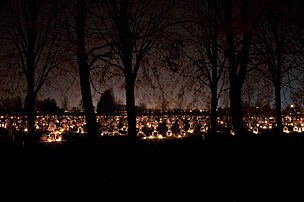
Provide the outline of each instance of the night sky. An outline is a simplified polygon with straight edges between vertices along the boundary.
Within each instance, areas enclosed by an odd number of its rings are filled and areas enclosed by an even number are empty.
[[[192,95],[194,90],[189,88],[183,90],[185,83],[181,78],[166,69],[162,69],[158,72],[160,77],[159,81],[153,81],[153,84],[148,84],[141,80],[139,83],[137,78],[137,80],[135,93],[137,105],[144,103],[148,108],[160,108],[165,98],[167,105],[170,108],[178,107],[187,108],[206,108],[205,99],[206,98],[198,99]],[[72,69],[75,72],[67,73],[63,73],[55,70],[49,77],[45,84],[39,92],[37,96],[38,99],[43,99],[48,97],[56,99],[58,105],[61,106],[65,96],[67,96],[70,107],[78,107],[81,100],[80,87],[77,68],[77,64],[74,60],[72,67],[63,67]],[[1,35],[0,46],[1,69],[0,74],[2,79],[0,85],[1,91],[0,98],[4,98],[8,96],[20,96],[24,98],[26,94],[26,84],[24,75],[16,72],[8,73],[11,69],[10,64],[15,62],[16,58],[11,55],[12,49],[12,43],[7,43],[8,39],[3,25],[4,21],[2,21],[1,24],[0,37]],[[107,80],[102,84],[97,80],[94,81],[94,89],[92,85],[93,103],[95,107],[102,92],[107,89],[112,89],[116,100],[119,103],[125,103],[125,95],[123,77],[119,78],[114,78]],[[203,96],[208,92],[208,89],[204,89]],[[8,61],[8,58],[15,58],[12,60]],[[5,9],[4,3],[1,9]]]
[[[138,88],[135,89],[136,103],[138,105],[144,102],[149,107],[161,107],[164,98],[167,102],[167,105],[170,109],[175,107],[204,109],[208,107],[207,100],[209,92],[208,87],[204,86],[194,89],[190,87],[185,88],[184,93],[180,93],[185,86],[184,80],[167,70],[162,69],[159,73],[161,74],[160,83],[162,89],[159,88],[159,84],[155,84],[154,88],[142,82],[136,84]],[[70,108],[74,106],[78,107],[81,99],[79,81],[77,74],[72,73],[64,76],[60,73],[55,73],[50,76],[45,85],[38,94],[38,98],[55,98],[59,106],[61,106],[64,96],[67,96]],[[11,77],[7,76],[7,72],[6,55],[11,47],[7,40],[6,36],[3,34],[4,32],[3,22],[1,22],[0,33],[1,34],[0,47],[1,70],[0,74],[1,78],[0,88],[1,88],[0,98],[4,98],[8,96],[20,96],[24,98],[26,89],[26,84],[23,75],[18,74]],[[95,107],[100,96],[100,93],[107,89],[112,89],[117,102],[121,103],[125,103],[125,93],[124,89],[123,78],[114,78],[101,85],[98,81],[95,81],[97,92],[92,87],[93,98]],[[289,95],[290,93],[288,89],[284,89],[282,93],[282,102],[283,106],[291,102]],[[219,106],[223,107],[227,106],[227,92],[219,102]],[[192,94],[200,88],[201,94],[200,92],[201,97],[197,97]],[[13,78],[17,78],[18,81],[13,81]],[[4,8],[3,3],[1,3],[2,10]]]

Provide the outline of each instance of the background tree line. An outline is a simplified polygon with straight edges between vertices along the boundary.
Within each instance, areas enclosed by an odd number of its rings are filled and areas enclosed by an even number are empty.
[[[0,100],[0,114],[3,115],[25,115],[26,113],[25,111],[23,102],[20,96],[15,96],[17,97],[8,97],[1,99]],[[49,98],[41,99],[36,99],[35,112],[38,114],[44,114],[48,115],[57,114],[63,114],[64,112],[64,108],[62,108],[57,105],[57,101],[48,97]]]

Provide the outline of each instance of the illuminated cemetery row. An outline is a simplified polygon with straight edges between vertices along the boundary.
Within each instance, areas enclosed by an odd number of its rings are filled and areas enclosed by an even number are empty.
[[[181,138],[186,136],[199,135],[203,136],[207,132],[209,123],[209,116],[185,115],[164,115],[160,116],[137,116],[137,136],[144,139],[152,139],[156,138],[160,139],[173,137],[177,138]],[[36,131],[45,131],[53,137],[50,139],[60,140],[59,135],[64,132],[82,134],[86,133],[86,125],[84,116],[70,115],[63,115],[59,116],[53,115],[47,116],[36,116],[35,125]],[[97,116],[97,123],[98,121],[101,136],[127,135],[127,116]],[[272,130],[276,125],[276,121],[274,117],[249,117],[244,120],[248,130],[255,134],[257,134],[267,130]],[[27,132],[27,124],[26,117],[12,116],[1,116],[0,123],[0,127],[5,128],[10,131],[14,130]],[[304,118],[296,116],[285,116],[283,120],[284,126],[283,133],[297,132],[304,132]],[[233,130],[231,130],[231,121],[230,117],[218,117],[217,120],[219,130],[228,131],[233,135]]]
[[[249,118],[244,121],[246,121],[246,125],[249,131],[252,131],[254,134],[258,134],[268,130],[273,130],[276,126],[276,121],[274,117],[249,117]],[[287,134],[293,132],[300,133],[304,132],[304,117],[294,116],[287,115],[282,119],[283,123],[283,133]]]
[[[208,118],[204,116],[139,116],[137,119],[137,125],[138,137],[145,139],[146,138],[152,139],[173,138],[181,138],[190,135],[202,135],[206,133],[208,129]],[[63,133],[86,134],[86,125],[84,116],[69,116],[65,115],[61,116],[51,115],[53,116],[36,116],[35,125],[36,131],[43,131],[49,134],[49,140],[60,140],[60,134]],[[100,137],[104,136],[127,135],[127,116],[97,116],[97,121],[99,125],[100,133]],[[26,117],[10,116],[1,116],[0,123],[0,127],[4,128],[10,131],[20,131],[26,133],[28,132]]]

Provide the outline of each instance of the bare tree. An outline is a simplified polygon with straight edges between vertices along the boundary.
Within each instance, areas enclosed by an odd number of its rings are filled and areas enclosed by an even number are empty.
[[[210,129],[211,133],[216,133],[217,129],[217,114],[218,100],[221,93],[224,88],[225,80],[225,61],[226,63],[224,52],[223,29],[223,25],[221,22],[220,16],[223,9],[223,2],[210,0],[206,1],[192,0],[187,5],[189,12],[186,22],[181,24],[186,31],[185,35],[186,37],[185,41],[187,47],[185,51],[187,61],[184,68],[179,71],[180,74],[187,77],[198,80],[201,85],[205,85],[209,87],[211,94],[211,109],[210,118],[211,122]],[[193,47],[193,49],[189,51],[189,47]]]
[[[57,20],[64,24],[65,28],[65,41],[70,47],[69,54],[72,59],[72,64],[77,63],[79,80],[80,80],[81,102],[84,112],[85,116],[88,135],[90,141],[94,144],[97,142],[98,136],[98,129],[96,119],[96,115],[92,99],[91,80],[90,70],[93,63],[89,61],[94,60],[89,57],[89,52],[96,47],[92,43],[93,34],[88,30],[88,17],[96,5],[95,1],[89,0],[67,0],[65,1],[61,1],[60,4],[62,9],[62,13]]]
[[[294,52],[293,57],[292,59],[297,63],[293,66],[293,70],[294,68],[296,73],[294,76],[296,81],[292,88],[291,97],[292,101],[295,105],[303,108],[304,104],[304,99],[303,101],[304,93],[304,61],[303,57],[304,53],[304,14],[303,9],[304,11],[304,5],[303,1],[297,1],[294,19],[293,21],[296,25],[292,30],[293,45],[292,46],[295,53]]]
[[[263,75],[267,77],[268,80],[272,82],[275,92],[275,104],[276,108],[277,130],[278,133],[282,133],[283,129],[282,122],[281,89],[290,82],[292,71],[296,63],[293,56],[293,52],[294,47],[291,45],[294,39],[292,33],[295,28],[294,19],[295,21],[295,15],[296,1],[277,0],[271,1],[271,0],[265,2],[261,10],[261,18],[258,24],[256,34],[257,42],[255,48],[255,55],[256,53],[255,61]]]
[[[25,106],[28,122],[28,128],[30,133],[34,133],[35,107],[35,102],[37,94],[53,70],[61,65],[65,61],[63,55],[63,47],[61,46],[60,39],[63,29],[61,25],[57,23],[56,18],[58,5],[55,1],[41,0],[29,0],[21,1],[15,0],[13,1],[5,1],[6,8],[1,17],[4,21],[5,27],[7,32],[5,34],[10,41],[12,46],[14,46],[13,51],[9,55],[10,67],[14,68],[24,76],[25,78],[27,90],[25,102]]]
[[[86,17],[89,7],[86,3],[86,0],[76,0],[76,13],[75,26],[76,38],[77,56],[77,60],[79,71],[81,90],[83,105],[86,119],[86,123],[89,136],[94,143],[97,140],[98,132],[95,112],[92,99],[92,95],[90,85],[90,67],[88,63],[86,47],[85,35],[86,25]]]
[[[304,80],[300,81],[298,86],[291,94],[291,99],[292,101],[295,105],[300,107],[303,108],[304,104],[304,99],[303,101],[304,93]]]
[[[230,100],[230,104],[233,128],[236,135],[241,135],[245,133],[243,121],[242,98],[242,89],[248,68],[249,54],[250,47],[252,34],[252,30],[254,23],[254,13],[253,9],[255,8],[252,1],[248,0],[240,1],[226,0],[224,8],[224,17],[225,31],[226,47],[225,54],[227,58],[228,62],[228,68],[230,88],[229,94]]]
[[[262,77],[261,77],[260,73],[256,71],[254,74],[248,75],[247,73],[247,77],[244,83],[242,97],[243,105],[244,112],[244,113],[248,114],[246,116],[248,117],[257,113],[254,112],[260,112],[260,115],[264,115],[266,116],[270,114],[271,114],[272,110],[270,111],[266,111],[263,109],[272,109],[273,100],[274,96],[270,93],[268,93],[273,91],[273,87],[270,82],[269,80],[266,80]]]
[[[128,133],[131,139],[136,139],[136,112],[134,91],[138,73],[144,62],[147,62],[147,56],[151,51],[161,40],[165,30],[169,27],[171,23],[169,19],[170,13],[170,9],[173,5],[173,1],[169,0],[162,1],[154,0],[150,1],[146,0],[142,1],[132,0],[105,0],[100,2],[100,5],[97,14],[93,17],[96,30],[99,34],[100,41],[105,44],[109,44],[108,52],[92,51],[91,54],[97,56],[103,63],[106,70],[112,73],[118,71],[124,77],[126,98],[126,106],[128,117]]]

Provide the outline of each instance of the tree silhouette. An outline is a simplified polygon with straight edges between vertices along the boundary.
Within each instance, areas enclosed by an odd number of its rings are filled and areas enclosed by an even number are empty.
[[[3,114],[21,114],[23,111],[23,107],[22,100],[20,96],[15,96],[17,97],[6,97],[5,99],[1,100],[1,106],[0,104],[1,109],[0,112]]]
[[[297,106],[303,107],[304,105],[304,99],[303,101],[304,93],[304,62],[303,58],[304,52],[304,21],[303,14],[304,6],[303,1],[297,1],[295,14],[297,14],[293,17],[295,17],[293,21],[295,26],[292,30],[293,46],[292,44],[294,55],[293,53],[293,58],[295,63],[295,67],[294,65],[293,68],[297,74],[294,75],[296,82],[292,89],[291,98],[293,103]]]
[[[303,107],[304,105],[304,99],[303,101],[304,93],[304,80],[303,80],[299,82],[298,87],[296,87],[294,91],[291,93],[291,97],[292,103],[293,103],[297,106]]]
[[[124,76],[126,99],[126,106],[128,117],[128,133],[131,139],[136,139],[136,115],[135,98],[134,94],[136,79],[139,71],[148,54],[161,40],[165,30],[169,27],[171,22],[169,19],[170,14],[169,11],[173,5],[173,1],[160,1],[154,0],[150,1],[146,0],[140,1],[132,0],[134,1],[122,0],[118,1],[114,0],[105,0],[99,7],[98,13],[96,14],[94,23],[99,33],[100,42],[110,45],[107,53],[103,52],[101,53],[97,51],[90,53],[100,57],[98,58],[106,64],[104,69],[112,73],[116,71],[110,68],[115,68]]]
[[[273,91],[273,87],[269,81],[262,78],[259,71],[258,73],[257,70],[254,74],[248,75],[247,74],[247,78],[244,83],[242,97],[243,105],[244,112],[244,114],[248,117],[253,115],[257,115],[256,111],[258,111],[260,115],[273,115],[271,109],[274,96],[274,95],[270,93],[268,93]],[[270,111],[267,111],[263,109],[268,109],[269,107]]]
[[[90,67],[88,63],[87,56],[85,36],[86,16],[89,8],[85,0],[77,0],[76,11],[75,28],[76,36],[77,56],[77,60],[79,72],[81,89],[82,98],[87,128],[90,139],[94,142],[98,139],[98,132],[95,112],[92,99],[92,95],[90,85]]]
[[[98,114],[109,115],[115,115],[116,105],[115,103],[113,94],[111,90],[106,90],[101,94],[99,102],[97,104],[97,110],[96,110]]]
[[[261,17],[257,27],[256,36],[257,42],[255,48],[255,53],[256,55],[255,60],[259,69],[262,73],[262,75],[272,82],[275,92],[275,99],[276,113],[277,127],[276,127],[278,134],[283,132],[282,116],[281,89],[288,83],[286,79],[290,78],[289,74],[291,74],[292,68],[294,68],[296,64],[293,57],[293,50],[295,47],[291,45],[294,41],[292,32],[296,29],[294,24],[295,18],[296,1],[273,0],[273,1],[266,1],[261,10]]]
[[[69,108],[69,101],[67,96],[64,96],[62,103],[62,107],[64,110],[68,110]]]
[[[36,103],[36,110],[39,111],[40,114],[52,114],[52,115],[61,113],[61,109],[57,106],[57,103],[55,99],[47,98],[42,100],[37,100]]]
[[[241,135],[245,133],[243,121],[242,98],[242,89],[244,81],[246,77],[247,69],[249,58],[249,54],[251,38],[252,33],[251,32],[253,24],[252,20],[253,16],[252,5],[250,5],[251,1],[247,0],[242,1],[238,1],[226,0],[224,7],[224,19],[225,31],[226,47],[225,54],[227,58],[228,62],[228,68],[230,89],[229,93],[231,113],[232,119],[233,128],[236,135]]]
[[[62,8],[63,12],[62,16],[58,17],[58,21],[62,22],[65,26],[66,43],[70,45],[69,53],[71,58],[75,58],[75,55],[77,61],[78,73],[80,81],[81,95],[82,97],[81,102],[84,112],[86,121],[86,125],[90,141],[96,144],[98,137],[98,130],[96,120],[96,116],[93,104],[92,98],[92,94],[90,82],[90,69],[92,64],[89,61],[90,44],[90,40],[89,33],[87,27],[87,17],[91,11],[95,6],[95,1],[85,0],[71,0],[69,1],[61,1],[60,4]]]
[[[204,1],[195,0],[186,5],[188,6],[189,12],[186,22],[182,24],[183,27],[186,31],[186,41],[188,41],[187,45],[194,48],[192,51],[188,51],[187,57],[188,63],[181,73],[184,76],[199,80],[201,84],[209,87],[211,94],[211,110],[210,117],[211,123],[210,128],[211,133],[216,133],[217,127],[217,114],[218,100],[223,89],[225,81],[225,57],[223,53],[224,41],[222,40],[223,32],[223,26],[221,23],[220,14],[223,8],[223,2],[210,0]]]
[[[5,33],[11,41],[11,45],[14,46],[13,53],[9,54],[13,57],[9,58],[12,69],[17,68],[25,78],[27,90],[25,102],[25,108],[28,121],[28,129],[30,133],[33,133],[35,116],[34,112],[35,108],[35,102],[37,94],[46,81],[52,71],[59,66],[65,61],[62,47],[60,41],[63,29],[57,22],[55,19],[57,14],[57,2],[44,0],[17,1],[5,1],[6,7],[1,16],[4,21],[7,33]]]

